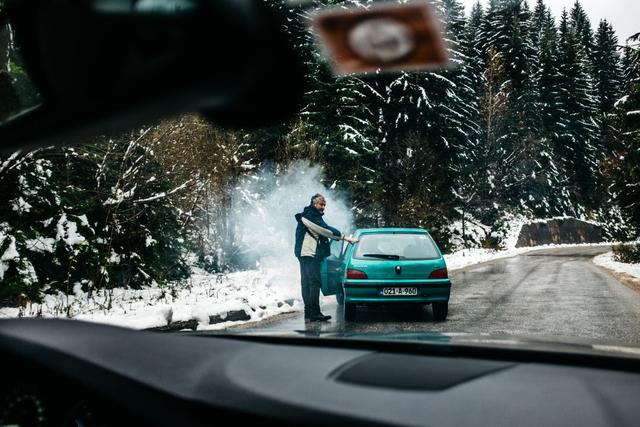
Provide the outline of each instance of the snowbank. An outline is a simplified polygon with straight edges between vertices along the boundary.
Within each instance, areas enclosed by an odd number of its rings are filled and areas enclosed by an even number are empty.
[[[233,273],[225,275],[211,274],[199,269],[194,269],[194,273],[186,284],[178,283],[162,287],[156,286],[139,290],[119,289],[96,292],[91,297],[77,287],[74,295],[47,295],[42,304],[30,304],[25,309],[11,308],[0,308],[0,317],[32,317],[39,316],[47,318],[66,317],[139,329],[162,327],[174,322],[198,320],[198,329],[223,329],[233,324],[259,320],[278,314],[302,309],[296,275],[287,275],[277,269],[264,269]],[[230,312],[244,312],[243,320],[223,321]]]
[[[479,249],[475,248],[457,251],[451,254],[444,255],[447,266],[450,271],[463,268],[472,265],[499,259],[506,258],[518,255],[530,250],[530,248],[510,249],[508,250],[498,251],[486,249]]]
[[[549,218],[528,218],[522,215],[515,215],[509,214],[504,217],[504,226],[499,234],[493,236],[498,237],[506,249],[500,250],[495,250],[478,248],[474,248],[459,250],[452,253],[444,255],[448,269],[453,270],[460,269],[472,265],[509,257],[520,255],[531,251],[543,249],[590,246],[608,246],[616,243],[609,242],[577,244],[551,244],[529,247],[524,247],[516,248],[519,235],[523,225],[527,224],[542,223],[546,223],[552,220],[567,219],[575,219],[595,225],[599,225],[599,223],[583,218],[576,218],[565,216],[560,216]],[[474,229],[477,236],[481,235],[480,230],[487,236],[490,227],[476,223]],[[460,229],[459,222],[454,225]]]
[[[449,254],[444,255],[448,269],[453,270],[460,269],[472,265],[499,259],[512,257],[533,251],[544,249],[579,247],[609,246],[615,243],[607,242],[601,243],[575,244],[543,245],[531,247],[512,248],[499,251],[484,249],[470,249],[462,250]]]
[[[640,279],[640,264],[634,264],[624,263],[618,262],[613,259],[613,252],[609,252],[598,256],[594,258],[593,262],[597,265],[604,267],[619,273],[623,273],[629,275],[638,279]]]

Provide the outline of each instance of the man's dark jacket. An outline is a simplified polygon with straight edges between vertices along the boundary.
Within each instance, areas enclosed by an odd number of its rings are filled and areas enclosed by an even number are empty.
[[[296,257],[307,256],[311,256],[320,260],[322,259],[318,251],[313,249],[313,244],[317,249],[317,242],[322,236],[336,240],[340,239],[342,235],[340,231],[326,224],[322,218],[322,214],[312,205],[305,207],[302,213],[296,214],[297,226],[296,231],[294,252]],[[307,227],[304,223],[303,218],[307,221]],[[303,251],[303,245],[305,246]]]

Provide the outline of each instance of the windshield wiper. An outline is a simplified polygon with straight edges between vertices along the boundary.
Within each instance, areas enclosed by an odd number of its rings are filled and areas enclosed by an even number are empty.
[[[401,256],[400,255],[386,254],[363,254],[364,257],[372,257],[377,258],[388,259],[397,260],[401,258]]]

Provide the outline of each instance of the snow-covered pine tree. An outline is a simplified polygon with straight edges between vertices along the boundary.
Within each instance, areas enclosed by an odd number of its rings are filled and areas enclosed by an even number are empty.
[[[459,237],[466,247],[468,242],[467,229],[468,222],[478,204],[480,195],[479,188],[484,178],[478,172],[483,157],[479,116],[479,96],[483,86],[484,54],[483,56],[482,25],[484,12],[480,3],[474,3],[466,22],[457,35],[459,42],[460,61],[458,73],[455,80],[458,90],[459,98],[464,102],[460,109],[464,114],[465,126],[460,128],[464,135],[462,143],[456,146],[456,181],[454,191],[456,208],[461,219],[462,229]]]
[[[377,156],[376,169],[380,173],[378,182],[379,188],[375,196],[381,207],[382,226],[402,225],[403,220],[400,214],[403,201],[408,194],[405,177],[415,172],[414,179],[423,184],[424,175],[429,169],[407,171],[408,164],[414,164],[411,159],[414,155],[419,156],[414,150],[425,151],[434,141],[427,140],[424,136],[426,128],[431,127],[430,114],[435,107],[431,92],[426,90],[428,77],[423,74],[402,72],[398,75],[383,76],[377,79],[376,86],[383,86],[385,101],[379,108],[381,127],[381,133],[377,142],[380,150]],[[445,168],[447,164],[434,162],[434,168],[429,170]],[[415,147],[405,145],[410,137],[412,141],[418,141]]]
[[[573,199],[577,204],[574,215],[582,215],[597,206],[599,196],[596,192],[598,178],[597,172],[595,140],[597,136],[596,109],[596,97],[591,76],[588,56],[576,32],[577,27],[570,23],[568,14],[565,9],[561,17],[558,55],[559,73],[559,98],[560,102],[559,117],[560,132],[558,140],[554,147],[555,155],[562,163],[568,180],[568,187]]]
[[[184,257],[185,230],[182,226],[177,208],[172,197],[194,183],[192,179],[180,182],[173,181],[171,171],[162,168],[154,151],[154,126],[148,126],[116,138],[98,141],[95,145],[82,148],[83,152],[95,161],[96,169],[94,173],[96,184],[82,183],[89,190],[96,188],[95,209],[88,214],[96,234],[96,241],[90,245],[99,249],[99,265],[93,280],[96,287],[140,287],[157,283],[161,285],[168,281],[187,277],[188,271]]]
[[[589,61],[593,62],[594,56],[594,32],[589,18],[586,12],[578,0],[576,0],[573,7],[570,12],[570,23],[574,30],[577,39]]]
[[[497,0],[491,2],[483,24],[486,59],[486,74],[492,81],[487,83],[483,98],[484,106],[484,123],[487,153],[499,149],[504,155],[502,164],[494,171],[492,184],[500,191],[492,190],[492,193],[500,194],[502,201],[495,201],[498,210],[503,210],[508,207],[500,205],[507,202],[511,209],[545,209],[545,192],[540,188],[540,182],[544,183],[547,179],[542,179],[542,162],[537,157],[544,151],[541,147],[539,111],[536,107],[537,91],[532,79],[532,74],[535,70],[536,51],[534,43],[535,23],[526,2],[511,0]],[[487,112],[495,111],[495,107],[502,104],[503,100],[508,100],[508,106],[497,116]],[[487,119],[492,117],[500,117],[500,126],[495,129],[496,123]],[[503,74],[505,79],[500,85],[496,86],[497,81]],[[500,135],[493,134],[499,129]]]
[[[510,112],[512,104],[511,92],[512,88],[504,64],[503,56],[492,46],[487,53],[488,59],[483,78],[484,84],[480,97],[480,117],[482,144],[476,171],[480,175],[477,179],[479,196],[475,216],[485,223],[490,223],[496,220],[503,203],[509,202],[502,198],[505,194],[503,186],[507,183],[517,160],[517,153],[513,153],[513,146],[509,143],[510,131]]]
[[[548,9],[543,0],[537,0],[532,14],[531,23],[531,34],[532,44],[536,50],[537,50],[540,45],[547,19]]]
[[[57,224],[61,208],[61,201],[53,174],[53,165],[43,149],[25,153],[17,152],[7,156],[0,156],[0,190],[5,202],[0,205],[0,273],[0,305],[21,305],[29,301],[40,301],[41,291],[54,281],[60,279],[61,275],[56,273],[57,266],[53,254],[56,248],[57,234]]]
[[[614,159],[614,181],[613,190],[624,215],[633,229],[630,238],[640,238],[640,92],[640,32],[630,38],[624,49],[623,63],[624,79],[623,83],[624,91],[624,96],[615,103],[618,117],[617,126],[620,130],[619,148]]]
[[[536,104],[540,121],[540,134],[546,138],[551,139],[559,133],[558,114],[558,110],[560,103],[558,88],[559,79],[558,70],[558,33],[551,12],[547,9],[544,14],[544,18],[541,25],[538,44],[536,47],[536,55],[535,66],[532,77],[538,97]]]
[[[533,203],[528,203],[534,214],[541,217],[562,214],[570,211],[570,198],[564,183],[564,177],[558,163],[558,159],[553,155],[553,145],[558,140],[559,130],[561,126],[558,122],[559,113],[558,70],[558,35],[554,20],[549,9],[544,4],[542,0],[538,0],[533,16],[532,31],[532,40],[534,44],[531,73],[532,89],[535,95],[533,114],[538,125],[536,133],[538,140],[538,148],[534,154],[536,165],[535,174],[530,191],[534,198]]]
[[[599,25],[593,52],[595,77],[596,75],[595,86],[597,93],[597,100],[599,132],[599,147],[601,152],[607,155],[612,153],[614,146],[615,130],[612,129],[614,104],[621,97],[622,83],[622,73],[618,48],[618,40],[612,25],[605,20],[601,20]]]
[[[500,0],[491,2],[485,20],[485,52],[492,47],[501,55],[504,66],[512,87],[512,103],[515,115],[524,114],[514,121],[524,121],[523,126],[530,128],[532,124],[526,123],[531,115],[526,113],[531,103],[532,98],[531,87],[529,78],[531,59],[533,55],[533,46],[531,24],[531,13],[526,2],[519,0]]]

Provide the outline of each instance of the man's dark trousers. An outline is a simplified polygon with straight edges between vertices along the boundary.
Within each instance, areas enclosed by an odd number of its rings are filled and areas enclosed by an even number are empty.
[[[321,315],[319,300],[321,281],[320,273],[321,261],[311,257],[301,257],[299,258],[301,277],[302,296],[305,307],[305,318],[309,318]]]

